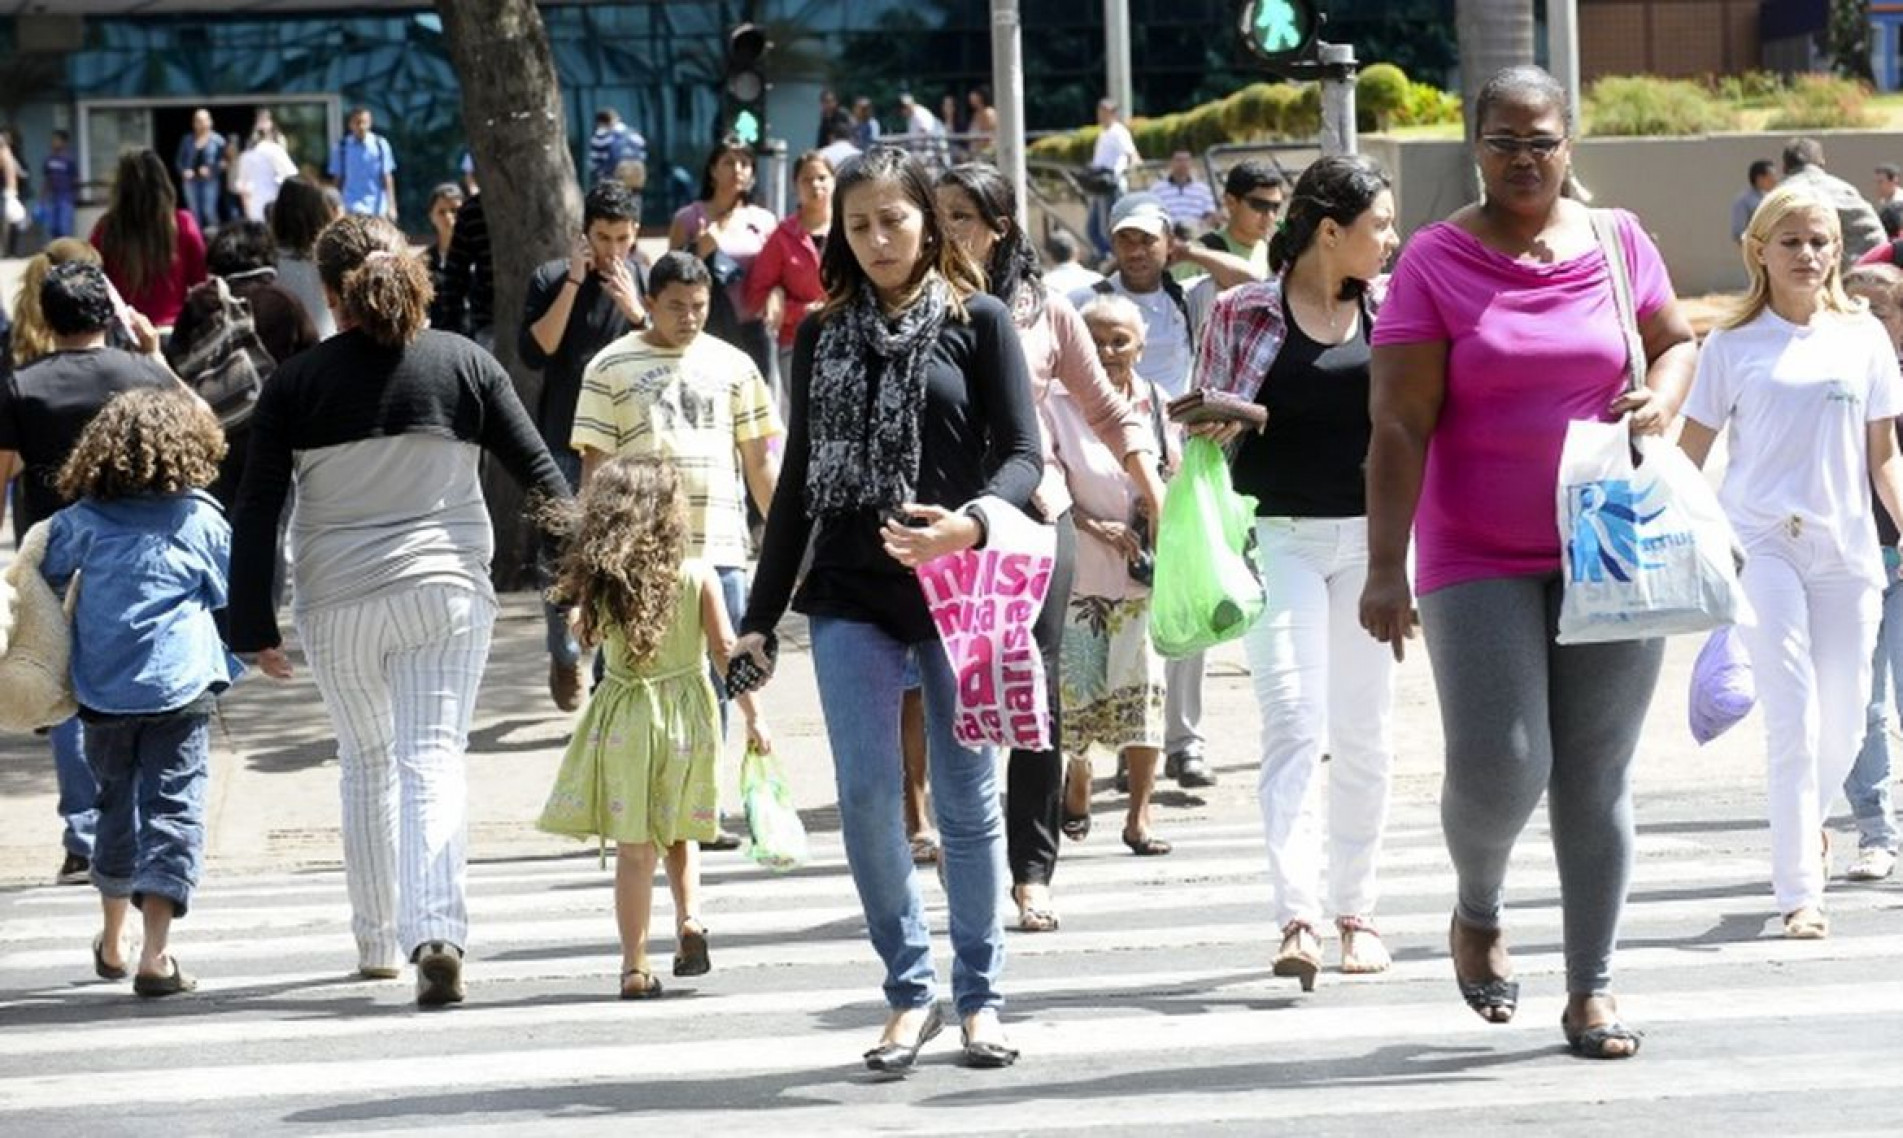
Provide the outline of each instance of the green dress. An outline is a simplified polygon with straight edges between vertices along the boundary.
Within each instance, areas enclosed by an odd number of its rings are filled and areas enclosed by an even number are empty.
[[[696,561],[682,564],[674,616],[653,658],[636,667],[621,629],[610,624],[604,645],[606,676],[592,694],[572,737],[537,827],[570,836],[667,847],[682,841],[715,839],[717,832],[715,765],[721,738],[714,694],[708,675],[705,639],[701,624],[701,596],[710,571]]]

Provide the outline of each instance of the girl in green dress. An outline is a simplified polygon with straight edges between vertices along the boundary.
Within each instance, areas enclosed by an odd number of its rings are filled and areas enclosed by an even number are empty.
[[[715,765],[722,736],[706,659],[724,674],[735,638],[713,569],[683,557],[687,538],[686,497],[674,467],[662,461],[618,458],[601,466],[578,499],[575,524],[551,595],[574,607],[580,640],[605,652],[606,676],[590,696],[537,825],[550,832],[616,842],[615,904],[623,955],[619,991],[623,999],[652,998],[663,990],[648,965],[647,945],[656,862],[663,850],[678,923],[674,976],[697,976],[709,971],[706,929],[696,916],[699,878],[696,844],[717,836]],[[770,752],[771,740],[750,695],[736,697],[753,748]]]

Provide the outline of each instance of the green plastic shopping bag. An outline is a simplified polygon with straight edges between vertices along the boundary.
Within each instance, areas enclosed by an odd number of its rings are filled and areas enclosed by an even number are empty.
[[[776,755],[760,752],[749,745],[744,755],[740,779],[742,798],[751,838],[747,853],[753,861],[776,871],[790,870],[806,862],[809,856],[806,832],[794,806],[783,768]]]
[[[1180,658],[1242,635],[1262,613],[1265,593],[1254,558],[1255,498],[1234,492],[1223,452],[1210,440],[1193,437],[1187,441],[1181,467],[1168,486],[1158,529],[1150,616],[1152,639],[1160,655]]]

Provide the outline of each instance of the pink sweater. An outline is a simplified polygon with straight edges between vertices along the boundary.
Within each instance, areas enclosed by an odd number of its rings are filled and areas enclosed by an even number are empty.
[[[1054,430],[1047,396],[1054,386],[1061,386],[1089,427],[1121,463],[1133,451],[1156,452],[1153,426],[1145,414],[1137,411],[1113,388],[1097,357],[1095,347],[1083,319],[1065,297],[1047,290],[1044,309],[1035,321],[1026,322],[1021,311],[1013,312],[1031,377],[1039,416],[1043,474],[1033,499],[1045,516],[1054,519],[1072,506],[1064,470],[1053,443]]]

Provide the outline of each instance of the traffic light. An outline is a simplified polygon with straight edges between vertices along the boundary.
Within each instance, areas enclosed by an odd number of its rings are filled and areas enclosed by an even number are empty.
[[[1244,46],[1254,55],[1270,64],[1289,63],[1310,56],[1322,20],[1314,0],[1245,0],[1240,13],[1239,29]]]
[[[764,139],[766,132],[766,96],[770,87],[765,72],[765,58],[771,47],[764,29],[752,23],[741,23],[728,31],[723,90],[726,112],[722,117],[720,134],[733,136],[750,145],[756,145]]]

